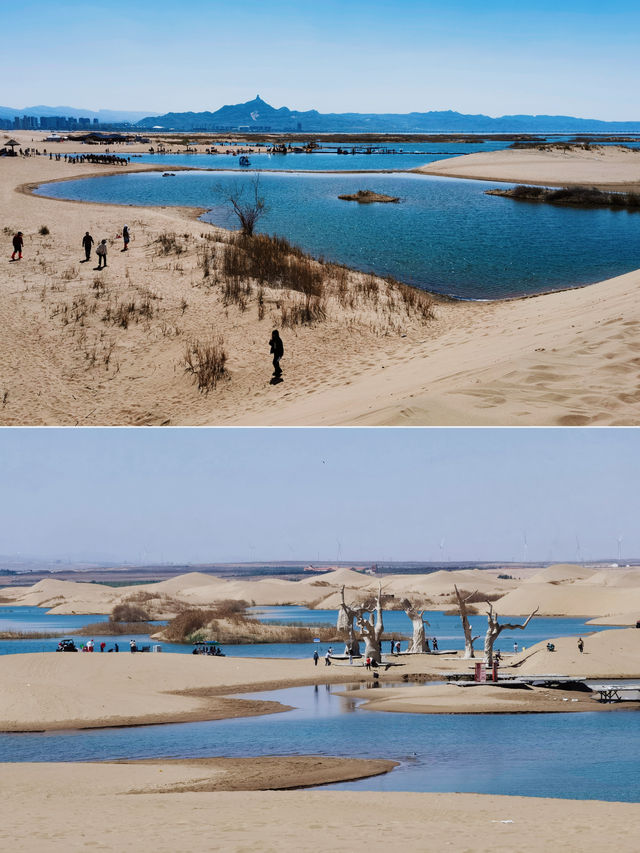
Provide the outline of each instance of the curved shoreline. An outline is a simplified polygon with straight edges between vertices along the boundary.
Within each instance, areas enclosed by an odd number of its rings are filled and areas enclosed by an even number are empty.
[[[15,186],[15,191],[30,196],[47,199],[51,201],[83,205],[95,205],[112,208],[125,208],[135,210],[176,211],[186,219],[196,220],[224,232],[234,233],[229,229],[201,218],[211,209],[178,205],[142,205],[130,203],[105,202],[77,199],[63,198],[36,193],[37,189],[46,184],[61,183],[78,180],[89,180],[93,178],[117,176],[124,174],[140,174],[166,171],[165,166],[152,168],[129,169],[116,170],[103,173],[69,176],[41,182],[29,182]],[[498,304],[516,302],[592,287],[611,279],[606,279],[580,284],[568,284],[562,287],[536,292],[496,298],[472,298],[430,289],[405,282],[400,282],[408,287],[412,287],[436,299],[461,303]],[[445,180],[485,180],[489,182],[502,182],[492,178],[475,178],[453,175],[442,175],[423,172],[418,169],[399,171],[390,170],[374,172],[368,171],[334,172],[315,170],[280,170],[280,173],[297,174],[413,174],[435,177]],[[237,170],[211,169],[193,169],[186,166],[175,166],[175,171],[204,172],[224,172],[228,174],[249,174],[264,171],[278,173],[278,170],[248,170],[244,172]],[[369,271],[338,263],[351,271],[367,275]],[[625,275],[638,270],[632,269],[617,275]],[[313,254],[307,253],[313,260],[319,260]],[[502,181],[508,183],[517,183],[517,181]],[[382,276],[374,271],[373,275]]]

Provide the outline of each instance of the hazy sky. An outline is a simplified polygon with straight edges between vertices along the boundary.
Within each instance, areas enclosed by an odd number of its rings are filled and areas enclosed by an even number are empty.
[[[3,65],[5,69],[4,106],[22,107],[40,104],[146,110],[153,113],[211,109],[261,96],[274,106],[327,111],[405,112],[450,109],[471,114],[544,113],[622,120],[640,120],[636,89],[640,78],[640,4],[635,0],[526,0],[460,0],[454,4],[436,0],[325,0],[317,4],[292,0],[189,0],[112,0],[107,4],[93,0],[25,0],[21,3],[2,2]]]
[[[640,466],[640,430],[608,429],[329,429],[157,429],[0,429],[0,554],[103,560],[201,562],[308,559],[342,560],[587,559],[617,555],[617,536],[623,536],[622,556],[640,556],[639,498]]]

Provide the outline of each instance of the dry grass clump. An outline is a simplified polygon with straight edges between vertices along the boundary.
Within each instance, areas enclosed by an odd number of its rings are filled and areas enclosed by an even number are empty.
[[[247,601],[219,601],[215,606],[208,608],[195,608],[187,609],[177,615],[162,631],[164,641],[189,643],[216,640],[222,643],[238,644],[298,642],[303,643],[312,642],[314,637],[318,637],[325,642],[336,637],[336,629],[330,626],[283,624],[264,624],[246,614]]]
[[[249,237],[235,233],[229,239],[223,258],[222,272],[229,279],[253,279],[261,285],[297,291],[311,296],[322,297],[324,290],[324,278],[322,266],[284,238],[262,234]]]
[[[214,607],[206,608],[192,608],[186,607],[173,618],[163,630],[163,636],[166,641],[175,642],[190,642],[199,641],[193,637],[217,619],[238,620],[243,618],[248,602],[240,600],[227,600],[217,603]]]
[[[194,376],[199,390],[205,393],[215,388],[219,381],[227,375],[226,365],[227,357],[222,337],[205,342],[194,340],[187,345],[184,358],[185,371]]]
[[[174,231],[160,234],[155,241],[157,245],[157,254],[164,255],[174,254],[179,255],[183,254],[186,250],[186,248]],[[188,238],[189,235],[183,235]]]

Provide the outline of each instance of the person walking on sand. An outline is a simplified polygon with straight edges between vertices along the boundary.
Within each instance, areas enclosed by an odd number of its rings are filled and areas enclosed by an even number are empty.
[[[97,246],[96,253],[98,257],[98,269],[102,269],[102,268],[107,266],[107,244],[106,239],[103,239],[99,245]]]
[[[273,355],[274,378],[279,378],[282,374],[282,370],[280,367],[280,361],[284,354],[284,350],[283,343],[280,337],[278,330],[273,330],[271,338],[269,342],[270,346],[270,351]]]
[[[85,253],[85,262],[89,261],[90,259],[92,248],[94,241],[92,237],[87,230],[82,240],[82,245],[84,249]]]
[[[330,657],[331,655],[330,650],[327,650],[326,654],[325,655],[325,666],[329,666],[331,665],[331,661]]]
[[[518,645],[517,641],[514,641],[514,654],[517,654],[518,652]]]
[[[315,649],[313,655],[314,665],[316,666],[318,665],[319,655],[317,649]]]
[[[16,253],[18,256],[17,260],[22,259],[23,237],[23,233],[19,230],[14,236],[12,240],[13,250],[11,258],[12,262],[16,260]]]
[[[129,230],[128,225],[124,225],[122,234],[124,246],[122,251],[127,251],[130,240],[130,234]]]
[[[581,637],[579,637],[577,644],[579,651],[582,655],[584,647],[584,643]]]

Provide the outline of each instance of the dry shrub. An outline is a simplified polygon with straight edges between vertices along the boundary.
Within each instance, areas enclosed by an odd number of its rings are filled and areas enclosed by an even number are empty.
[[[139,605],[128,602],[124,602],[114,606],[109,619],[112,622],[137,622],[148,621],[150,617],[150,613]]]
[[[216,617],[217,611],[212,609],[196,608],[183,611],[171,620],[163,631],[163,635],[166,641],[173,642],[186,642],[192,637],[194,633],[200,631],[212,622]]]
[[[204,343],[196,340],[190,342],[187,346],[184,359],[185,370],[194,376],[199,390],[205,393],[215,388],[218,382],[227,375],[226,364],[227,357],[222,337]]]

